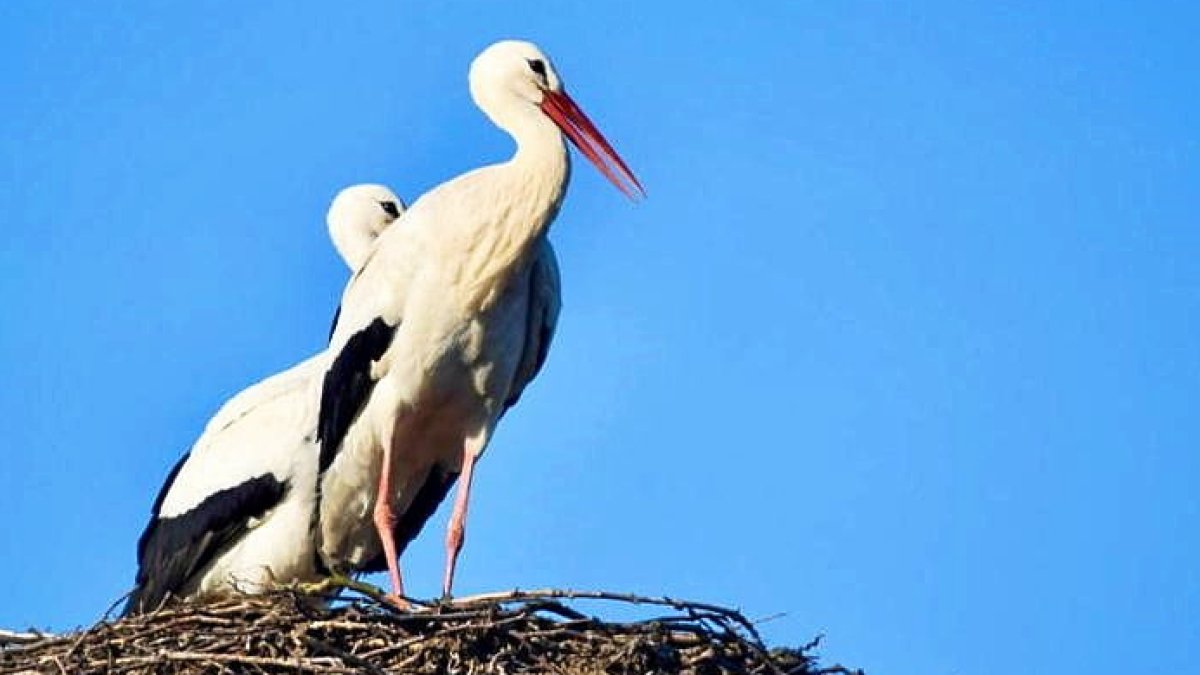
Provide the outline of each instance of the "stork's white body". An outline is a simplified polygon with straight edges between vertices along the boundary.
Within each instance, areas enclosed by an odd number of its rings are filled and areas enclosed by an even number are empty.
[[[403,323],[411,332],[397,331],[397,338],[376,368],[383,377],[361,419],[395,419],[395,424],[354,426],[322,482],[322,553],[330,561],[354,570],[383,553],[371,516],[376,501],[382,457],[377,446],[387,437],[399,451],[391,467],[392,503],[397,512],[406,513],[414,497],[436,469],[457,475],[461,470],[464,444],[469,440],[482,452],[500,414],[535,376],[554,329],[560,304],[558,265],[552,246],[544,237],[537,239],[537,252],[515,266],[494,300],[472,313],[450,303],[428,307],[432,315],[419,318],[408,312]],[[441,271],[429,271],[431,282]]]

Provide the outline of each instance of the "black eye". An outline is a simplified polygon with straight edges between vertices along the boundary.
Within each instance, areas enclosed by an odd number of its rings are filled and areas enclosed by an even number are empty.
[[[533,72],[543,78],[546,78],[546,67],[544,62],[539,59],[528,59],[528,64]]]
[[[392,201],[381,201],[380,204],[384,211],[393,218],[399,218],[399,209],[397,204]]]

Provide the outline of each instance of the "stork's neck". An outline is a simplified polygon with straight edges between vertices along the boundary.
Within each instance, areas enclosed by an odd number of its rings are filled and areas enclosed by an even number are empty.
[[[530,107],[530,114],[511,116],[503,125],[516,141],[517,148],[511,160],[490,168],[487,210],[495,215],[486,219],[472,237],[471,255],[461,271],[471,289],[469,296],[471,304],[485,308],[504,290],[514,273],[529,263],[535,244],[545,233],[558,212],[569,178],[570,168],[569,157],[562,136],[557,127],[534,107]]]
[[[535,111],[516,117],[507,129],[516,141],[517,148],[512,158],[504,165],[507,183],[513,195],[520,195],[522,204],[517,208],[524,208],[527,218],[519,219],[536,228],[535,237],[545,231],[556,215],[568,183],[570,170],[569,156],[561,132],[551,120],[539,111]]]

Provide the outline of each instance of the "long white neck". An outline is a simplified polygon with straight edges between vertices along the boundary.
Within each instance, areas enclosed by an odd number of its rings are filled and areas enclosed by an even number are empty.
[[[511,111],[496,122],[515,138],[517,149],[510,161],[487,168],[485,183],[479,186],[484,203],[476,203],[490,214],[485,218],[470,218],[475,224],[470,233],[470,252],[459,272],[459,279],[466,291],[464,299],[475,308],[486,308],[507,286],[514,274],[528,264],[535,244],[545,233],[557,214],[569,180],[570,169],[569,156],[558,128],[534,106],[526,106],[527,110]]]
[[[509,218],[508,228],[513,235],[526,235],[531,241],[544,233],[557,214],[570,177],[569,155],[561,133],[555,124],[539,112],[520,117],[518,122],[508,129],[515,139],[517,147],[513,157],[501,167],[502,180],[508,184],[506,191],[518,196],[512,207],[514,217]]]

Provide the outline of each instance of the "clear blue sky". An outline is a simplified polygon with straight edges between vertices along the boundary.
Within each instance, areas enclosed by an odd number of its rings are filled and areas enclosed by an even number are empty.
[[[551,55],[574,94],[642,177],[651,198],[633,206],[581,161],[553,234],[563,266],[565,308],[547,369],[503,425],[481,468],[459,592],[552,585],[672,594],[740,605],[752,616],[788,613],[765,626],[772,641],[797,644],[824,630],[828,656],[879,674],[1195,672],[1200,653],[1200,127],[1195,3],[926,3],[914,10],[887,3],[523,3],[307,2],[102,4],[24,0],[0,3],[0,269],[3,442],[0,470],[0,627],[88,625],[132,583],[135,543],[161,479],[225,397],[319,349],[346,274],[325,238],[323,210],[338,188],[360,181],[387,182],[408,200],[461,171],[506,157],[511,144],[471,106],[464,77],[473,54],[496,38],[532,38]],[[414,592],[433,596],[440,576],[441,522],[405,560]]]

